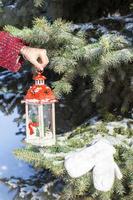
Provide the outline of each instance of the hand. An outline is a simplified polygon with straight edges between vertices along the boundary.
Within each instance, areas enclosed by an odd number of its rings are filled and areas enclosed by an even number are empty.
[[[49,62],[48,58],[46,54],[46,50],[44,49],[34,48],[26,46],[25,46],[20,50],[20,54],[22,54],[26,60],[27,60],[34,65],[34,67],[38,68],[37,69],[42,71],[44,68]]]

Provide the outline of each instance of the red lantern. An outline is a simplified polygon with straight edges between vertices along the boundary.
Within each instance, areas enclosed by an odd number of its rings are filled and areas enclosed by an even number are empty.
[[[56,141],[55,130],[55,102],[57,102],[57,100],[51,88],[46,85],[45,86],[45,81],[46,77],[44,76],[39,72],[38,72],[37,76],[34,77],[35,83],[28,90],[23,102],[25,103],[26,117],[26,142],[34,145],[43,146],[47,146],[54,145]]]

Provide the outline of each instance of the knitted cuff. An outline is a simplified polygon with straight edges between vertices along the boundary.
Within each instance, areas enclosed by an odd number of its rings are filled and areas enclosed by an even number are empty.
[[[4,32],[4,33],[2,32],[0,36],[0,66],[4,67],[13,72],[17,72],[21,67],[22,62],[23,63],[22,59],[20,59],[20,51],[23,47],[27,45],[22,39],[12,36],[8,33]]]

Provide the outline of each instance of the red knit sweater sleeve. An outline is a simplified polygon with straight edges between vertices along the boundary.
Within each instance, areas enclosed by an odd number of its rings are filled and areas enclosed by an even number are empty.
[[[20,51],[23,46],[27,45],[23,40],[17,37],[12,36],[7,32],[1,31],[0,34],[0,66],[5,68],[13,72],[17,72],[20,68],[23,61],[21,60],[19,55]]]

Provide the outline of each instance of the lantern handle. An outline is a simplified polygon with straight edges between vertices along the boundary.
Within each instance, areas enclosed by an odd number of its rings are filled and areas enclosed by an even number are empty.
[[[43,72],[43,70],[41,70],[37,69],[36,72],[38,74],[42,74]]]

